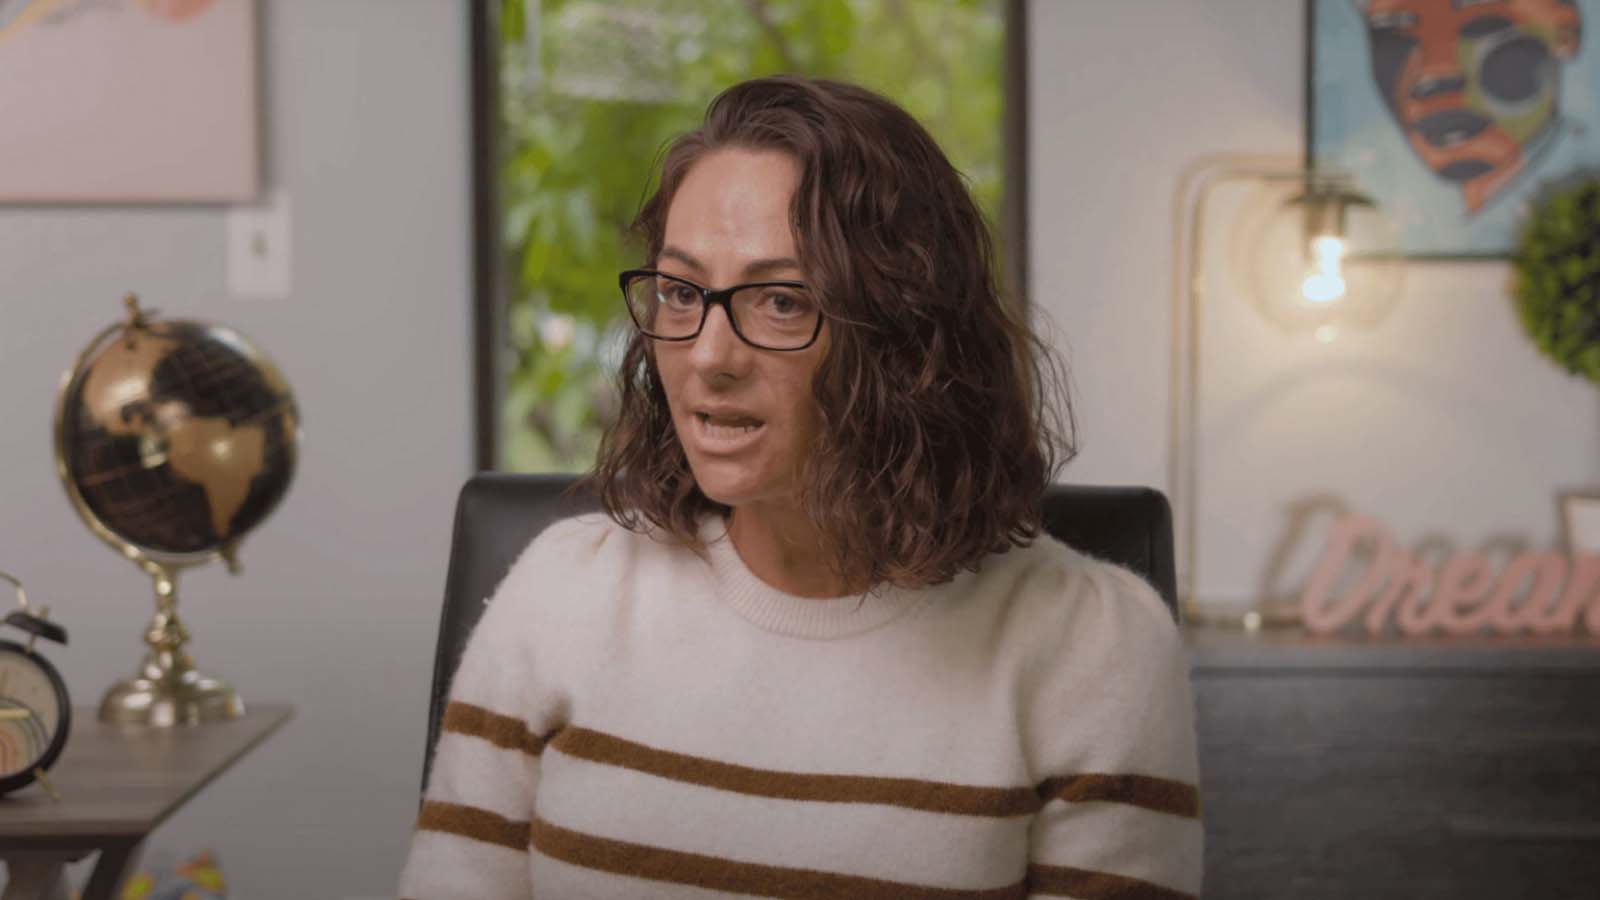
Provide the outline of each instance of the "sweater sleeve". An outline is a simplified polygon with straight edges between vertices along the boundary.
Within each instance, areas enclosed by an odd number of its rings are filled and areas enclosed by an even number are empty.
[[[1192,900],[1200,895],[1203,837],[1200,809],[1197,741],[1187,660],[1177,625],[1155,591],[1137,574],[1109,563],[1082,557],[1083,567],[1067,576],[1064,631],[1054,633],[1053,648],[1043,655],[1024,712],[1024,735],[1040,778],[1036,786],[1043,805],[1031,825],[1027,897],[1113,897],[1146,900]]]
[[[430,775],[399,882],[398,896],[410,900],[525,900],[532,895],[528,851],[529,831],[543,743],[555,705],[530,643],[538,627],[538,605],[552,584],[572,584],[559,574],[590,560],[603,531],[571,518],[548,526],[519,556],[493,594],[466,645],[451,684]]]

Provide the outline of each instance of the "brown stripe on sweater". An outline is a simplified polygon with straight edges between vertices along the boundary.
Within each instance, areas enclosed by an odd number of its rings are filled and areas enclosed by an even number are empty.
[[[458,701],[448,702],[442,721],[443,731],[482,738],[500,747],[508,749],[520,749],[536,756],[542,752],[545,741],[529,731],[525,723],[518,718],[502,715],[482,707]]]
[[[528,844],[529,823],[509,820],[493,812],[470,806],[434,801],[424,801],[418,817],[416,829],[451,834],[524,852]]]
[[[1033,789],[980,787],[915,779],[803,773],[760,769],[653,748],[607,734],[570,725],[551,738],[550,746],[569,756],[706,787],[770,798],[823,802],[879,804],[940,813],[992,817],[1010,817],[1036,813],[1042,802]]]
[[[614,840],[569,830],[535,818],[531,825],[531,845],[542,854],[573,865],[623,875],[754,896],[803,900],[866,900],[870,898],[894,898],[900,900],[1017,900],[1026,896],[1026,885],[1022,882],[998,888],[971,890],[935,887],[813,870],[759,864]]]
[[[1075,898],[1075,900],[1197,900],[1196,895],[1164,887],[1134,878],[1078,868],[1032,864],[1028,866],[1027,888],[1031,893]]]
[[[1056,798],[1069,802],[1111,802],[1128,804],[1188,818],[1198,818],[1200,813],[1200,796],[1197,787],[1183,782],[1144,775],[1083,774],[1074,776],[1053,777],[1042,782],[1036,790],[1042,803]]]

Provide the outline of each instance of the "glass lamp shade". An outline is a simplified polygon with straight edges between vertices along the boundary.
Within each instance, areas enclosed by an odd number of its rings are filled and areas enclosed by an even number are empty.
[[[1299,177],[1263,183],[1242,209],[1235,234],[1235,267],[1246,293],[1263,317],[1284,331],[1329,342],[1346,330],[1370,329],[1380,323],[1392,309],[1403,281],[1404,261],[1395,251],[1396,231],[1371,199],[1356,191],[1344,176],[1309,172]]]

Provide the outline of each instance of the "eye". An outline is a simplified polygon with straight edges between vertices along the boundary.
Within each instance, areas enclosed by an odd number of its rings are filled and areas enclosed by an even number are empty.
[[[1490,14],[1479,16],[1461,26],[1458,32],[1461,37],[1469,39],[1480,39],[1489,37],[1514,27],[1512,21],[1497,15]]]
[[[794,291],[773,288],[767,290],[762,297],[762,302],[764,310],[779,317],[795,317],[808,314],[812,308],[808,299]]]
[[[1416,28],[1418,21],[1417,14],[1407,11],[1391,11],[1372,15],[1368,20],[1369,28],[1375,31],[1384,30],[1400,30]]]
[[[678,309],[684,309],[698,305],[700,301],[700,296],[697,291],[685,285],[674,282],[668,282],[657,291],[663,303]]]

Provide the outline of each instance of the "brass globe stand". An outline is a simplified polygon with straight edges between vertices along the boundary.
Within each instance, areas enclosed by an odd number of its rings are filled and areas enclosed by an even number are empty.
[[[176,584],[180,566],[165,565],[146,558],[135,561],[154,581],[157,609],[143,636],[150,649],[136,674],[114,684],[105,694],[97,714],[101,722],[146,724],[168,726],[235,718],[244,714],[244,703],[227,683],[197,671],[189,654],[183,649],[190,636],[178,616]]]

